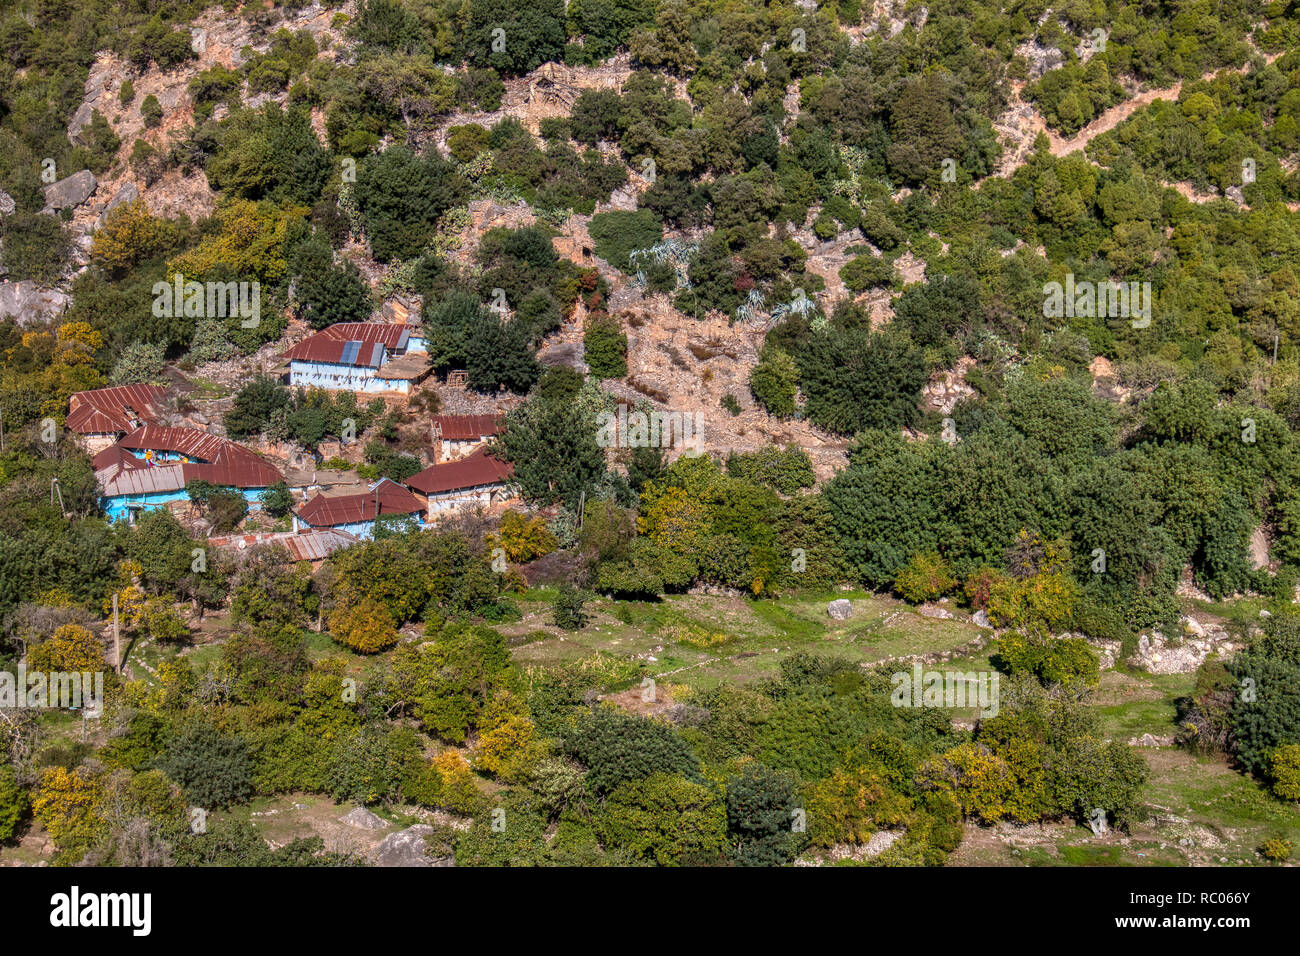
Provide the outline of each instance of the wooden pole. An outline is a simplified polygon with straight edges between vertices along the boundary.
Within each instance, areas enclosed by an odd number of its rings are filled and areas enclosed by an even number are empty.
[[[114,593],[112,600],[113,620],[112,627],[113,631],[114,653],[114,669],[120,675],[121,669],[120,636],[118,606],[118,594]]]

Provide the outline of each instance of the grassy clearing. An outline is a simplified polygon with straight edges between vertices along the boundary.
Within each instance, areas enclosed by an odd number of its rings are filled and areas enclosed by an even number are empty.
[[[736,595],[673,595],[656,602],[625,602],[596,598],[585,608],[593,620],[580,632],[564,632],[549,624],[549,607],[542,594],[531,591],[518,600],[525,619],[504,629],[507,634],[528,639],[514,648],[515,659],[522,665],[557,665],[599,652],[646,662],[648,673],[704,690],[724,681],[743,683],[776,675],[782,659],[799,652],[842,657],[857,663],[870,663],[955,648],[978,636],[980,630],[963,619],[930,619],[892,598],[860,592],[792,596],[775,600],[752,600]],[[849,619],[839,622],[827,616],[826,603],[841,596],[854,602]]]

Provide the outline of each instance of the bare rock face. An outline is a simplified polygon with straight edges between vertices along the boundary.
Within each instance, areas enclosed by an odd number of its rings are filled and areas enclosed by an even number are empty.
[[[82,170],[45,187],[44,191],[46,200],[47,208],[56,210],[75,207],[86,201],[93,193],[97,185],[97,178],[88,170]]]
[[[77,145],[87,145],[80,136],[81,131],[92,122],[94,106],[89,102],[83,102],[73,115],[67,127],[67,134],[70,141]]]
[[[846,620],[850,615],[852,610],[852,606],[850,601],[846,599],[839,599],[829,602],[827,612],[830,617],[837,620]]]
[[[103,215],[105,216],[113,209],[120,205],[131,202],[139,198],[140,194],[136,185],[132,182],[127,182],[113,197],[105,207]]]
[[[375,862],[378,867],[426,867],[455,865],[451,859],[436,859],[430,857],[424,837],[433,831],[433,827],[426,824],[417,824],[405,830],[389,835],[380,843],[375,852]]]
[[[66,308],[70,298],[63,293],[42,287],[32,279],[16,282],[0,282],[0,316],[11,315],[21,327],[47,317],[60,315]]]

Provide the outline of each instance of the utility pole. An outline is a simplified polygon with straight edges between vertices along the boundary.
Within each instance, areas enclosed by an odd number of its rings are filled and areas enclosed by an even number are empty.
[[[62,517],[67,518],[68,516],[65,509],[61,493],[61,486],[57,477],[51,478],[51,486],[50,503],[53,507],[57,492],[58,506]]]
[[[120,636],[118,602],[118,593],[114,593],[112,599],[113,622],[112,623],[114,650],[114,669],[120,676],[121,672]]]

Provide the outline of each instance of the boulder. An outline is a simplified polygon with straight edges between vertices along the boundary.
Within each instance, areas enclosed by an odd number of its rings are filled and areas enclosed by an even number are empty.
[[[341,822],[354,827],[367,830],[380,830],[390,827],[389,823],[364,807],[356,807],[341,818]]]
[[[389,835],[382,840],[375,851],[375,865],[383,867],[426,867],[455,865],[451,859],[437,859],[430,857],[425,839],[426,835],[433,832],[433,827],[426,824],[417,824],[405,830]]]
[[[850,601],[846,599],[837,599],[830,602],[827,607],[827,612],[830,617],[837,620],[846,620],[850,615],[852,610],[852,606]]]
[[[47,208],[56,210],[74,207],[86,201],[93,193],[97,185],[97,178],[88,170],[81,170],[44,188]]]
[[[979,609],[971,616],[971,622],[982,628],[992,629],[993,625],[985,609]]]
[[[7,216],[13,214],[16,209],[16,204],[12,197],[6,192],[0,189],[0,216]]]

